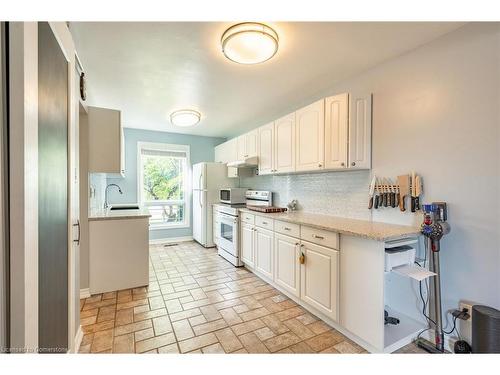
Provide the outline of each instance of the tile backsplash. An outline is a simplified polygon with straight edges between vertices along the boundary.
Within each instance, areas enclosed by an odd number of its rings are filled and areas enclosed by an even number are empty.
[[[89,173],[89,183],[90,187],[89,194],[89,206],[90,210],[102,209],[104,204],[104,198],[106,186],[106,174],[100,173]]]
[[[240,178],[240,186],[258,190],[269,190],[273,192],[273,205],[277,206],[286,207],[287,203],[294,199],[298,200],[300,210],[316,213],[360,219],[370,219],[370,212],[367,208],[368,200],[368,187],[370,183],[370,171],[351,171],[347,172],[329,172],[283,175],[272,175],[245,177]]]

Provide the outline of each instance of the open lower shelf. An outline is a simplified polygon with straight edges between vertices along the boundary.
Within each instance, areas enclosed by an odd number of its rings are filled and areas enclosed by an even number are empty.
[[[384,326],[384,352],[392,352],[411,342],[421,330],[427,328],[426,324],[411,318],[406,315],[391,309],[386,306],[386,309],[390,316],[398,318],[401,322],[397,325],[388,324]]]

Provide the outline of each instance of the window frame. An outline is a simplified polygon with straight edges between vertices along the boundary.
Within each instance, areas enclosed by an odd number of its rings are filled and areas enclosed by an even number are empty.
[[[190,160],[190,146],[187,145],[149,142],[137,142],[137,198],[140,205],[144,207],[148,207],[148,203],[145,203],[142,195],[143,185],[143,175],[142,152],[143,149],[158,151],[167,151],[186,152],[186,169],[184,181],[184,221],[180,223],[162,224],[150,224],[150,230],[175,229],[190,228],[191,224],[191,182],[192,168]],[[157,201],[160,202],[170,202],[174,203],[180,200],[172,200],[170,201]]]

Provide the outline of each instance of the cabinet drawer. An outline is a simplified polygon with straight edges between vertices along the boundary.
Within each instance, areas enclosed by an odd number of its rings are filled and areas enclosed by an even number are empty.
[[[255,219],[255,225],[268,229],[273,230],[273,227],[274,221],[275,220],[260,216],[256,216]]]
[[[277,220],[275,220],[274,226],[274,230],[279,233],[287,235],[298,238],[300,237],[300,225],[281,221]]]
[[[255,222],[255,215],[251,214],[249,214],[244,212],[240,215],[242,223],[243,222],[245,222],[250,224],[254,224]]]
[[[339,238],[338,233],[328,231],[309,227],[305,226],[301,226],[301,234],[300,239],[307,241],[327,247],[335,249],[339,249]]]

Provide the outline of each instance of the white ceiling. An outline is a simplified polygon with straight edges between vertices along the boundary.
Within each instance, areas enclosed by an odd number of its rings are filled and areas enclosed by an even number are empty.
[[[123,125],[127,127],[212,136],[231,137],[281,116],[316,98],[318,93],[328,89],[335,83],[412,49],[459,27],[462,23],[338,23],[269,23],[279,34],[280,44],[277,56],[263,64],[248,66],[236,64],[226,59],[220,51],[220,37],[230,23],[200,22],[128,23],[93,23],[77,22],[70,25],[79,55],[86,71],[89,89],[89,104],[122,110]],[[202,120],[198,125],[188,128],[177,128],[170,124],[169,115],[173,110],[191,107],[202,112]]]

